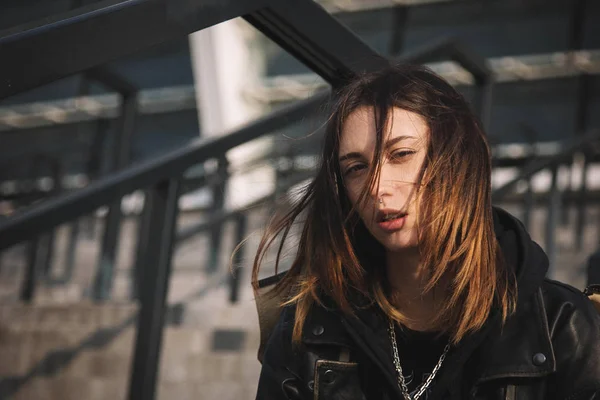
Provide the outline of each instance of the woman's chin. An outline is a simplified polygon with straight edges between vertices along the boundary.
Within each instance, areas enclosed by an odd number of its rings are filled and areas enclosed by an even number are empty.
[[[379,241],[384,247],[387,251],[392,252],[402,252],[407,251],[414,250],[418,247],[418,243],[416,239],[407,235],[394,235],[390,237],[381,238]]]

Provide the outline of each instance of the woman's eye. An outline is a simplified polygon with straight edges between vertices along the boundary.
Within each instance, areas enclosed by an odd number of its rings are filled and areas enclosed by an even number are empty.
[[[366,168],[366,165],[362,164],[355,164],[346,169],[345,174],[348,175],[362,170]]]
[[[415,151],[411,150],[398,150],[400,151],[393,152],[391,155],[391,159],[394,160],[398,160],[403,158],[407,156],[415,153]]]

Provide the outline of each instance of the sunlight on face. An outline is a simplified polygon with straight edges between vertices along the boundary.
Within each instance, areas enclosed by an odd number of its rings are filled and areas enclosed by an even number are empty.
[[[360,216],[370,233],[389,251],[394,252],[416,247],[418,243],[418,233],[416,224],[417,208],[417,181],[426,153],[429,128],[425,120],[418,114],[398,108],[393,108],[390,112],[390,120],[387,125],[383,143],[381,174],[373,189],[369,191],[366,201],[358,210]],[[355,205],[368,182],[369,168],[373,162],[373,156],[376,143],[375,117],[372,108],[362,107],[350,114],[343,125],[339,153],[340,168],[349,199]]]

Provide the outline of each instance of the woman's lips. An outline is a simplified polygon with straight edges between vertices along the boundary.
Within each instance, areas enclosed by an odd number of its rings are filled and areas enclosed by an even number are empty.
[[[385,221],[381,221],[376,224],[383,230],[387,232],[391,232],[396,231],[401,229],[405,223],[407,215],[406,214],[402,216],[397,218]]]

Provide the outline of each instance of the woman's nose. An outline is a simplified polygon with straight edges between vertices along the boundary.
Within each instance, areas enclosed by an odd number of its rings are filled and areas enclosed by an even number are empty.
[[[374,185],[371,191],[372,195],[375,199],[379,199],[383,196],[391,194],[394,181],[390,175],[389,168],[385,168],[385,166],[382,166],[380,173],[377,179],[375,180]]]

